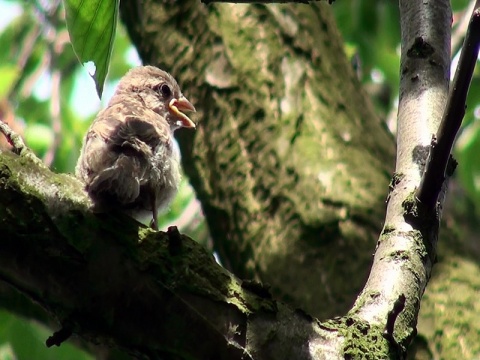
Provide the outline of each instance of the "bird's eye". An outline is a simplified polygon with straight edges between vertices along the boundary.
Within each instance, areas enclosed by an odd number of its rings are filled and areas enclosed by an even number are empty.
[[[170,87],[166,84],[162,84],[160,87],[160,91],[163,97],[166,98],[168,98],[172,95]]]

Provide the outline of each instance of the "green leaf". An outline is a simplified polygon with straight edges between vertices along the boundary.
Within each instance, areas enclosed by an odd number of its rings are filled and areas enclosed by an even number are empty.
[[[95,82],[98,95],[101,97],[111,55],[115,34],[118,15],[119,4],[119,0],[64,0],[66,12],[66,20],[73,48],[81,63],[94,62],[96,70],[93,76]]]

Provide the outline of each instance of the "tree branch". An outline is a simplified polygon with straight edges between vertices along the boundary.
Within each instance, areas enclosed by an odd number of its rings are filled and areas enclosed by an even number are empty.
[[[122,349],[138,357],[180,359],[188,358],[205,359],[291,359],[320,358],[318,354],[333,353],[338,347],[343,336],[333,327],[324,328],[315,320],[301,311],[294,311],[271,298],[268,291],[259,284],[243,283],[217,264],[212,255],[195,242],[173,229],[166,233],[156,232],[120,214],[94,214],[89,211],[90,202],[79,181],[69,175],[55,174],[32,158],[29,150],[20,143],[17,136],[2,123],[2,129],[22,151],[20,156],[10,152],[0,152],[0,226],[2,233],[0,244],[0,279],[35,301],[60,322],[61,328],[47,342],[51,345],[61,343],[73,332],[89,342],[105,344]]]
[[[19,155],[22,151],[27,149],[23,141],[23,139],[10,128],[7,123],[2,120],[0,120],[0,132],[4,135],[8,142],[13,148],[13,151]]]
[[[423,206],[431,209],[435,207],[440,192],[447,176],[451,175],[457,163],[453,163],[453,168],[449,172],[447,168],[452,159],[450,154],[457,134],[460,128],[465,113],[467,96],[478,55],[480,43],[480,1],[477,1],[474,8],[470,21],[458,65],[448,98],[444,114],[437,133],[432,139],[430,153],[426,163],[426,167],[419,187],[417,191],[417,197]]]
[[[367,283],[350,313],[372,324],[378,324],[389,330],[389,336],[404,352],[415,334],[420,301],[428,281],[436,255],[436,246],[441,208],[429,211],[417,206],[413,193],[420,182],[432,133],[435,133],[441,118],[448,91],[450,58],[450,35],[451,13],[449,1],[417,2],[402,0],[400,4],[402,39],[400,97],[398,119],[397,152],[396,170],[391,183],[384,229],[378,241],[372,269]],[[404,299],[402,306],[398,306],[398,299]]]

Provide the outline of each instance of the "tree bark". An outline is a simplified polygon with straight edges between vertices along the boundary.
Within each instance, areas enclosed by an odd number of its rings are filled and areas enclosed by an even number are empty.
[[[195,1],[185,1],[180,8],[174,3],[145,2],[140,9],[134,1],[123,1],[121,10],[122,17],[144,63],[153,64],[172,72],[199,111],[197,131],[179,134],[184,168],[202,204],[216,250],[224,266],[242,278],[256,279],[271,285],[273,294],[322,318],[343,313],[348,309],[365,280],[384,211],[385,194],[394,163],[394,141],[375,113],[343,52],[342,41],[327,4],[272,6],[258,5],[216,4],[206,7]]]
[[[241,281],[217,264],[212,255],[192,240],[171,229],[167,233],[155,232],[120,214],[94,214],[89,210],[90,202],[79,181],[69,175],[52,173],[26,149],[22,149],[20,156],[7,152],[0,153],[0,175],[2,190],[0,213],[2,236],[0,243],[0,279],[39,305],[61,323],[61,329],[47,340],[47,345],[59,345],[72,334],[79,335],[85,340],[123,350],[137,358],[158,359],[342,359],[342,343],[350,332],[342,322],[321,323],[301,310],[294,310],[273,299],[267,288],[258,283]]]

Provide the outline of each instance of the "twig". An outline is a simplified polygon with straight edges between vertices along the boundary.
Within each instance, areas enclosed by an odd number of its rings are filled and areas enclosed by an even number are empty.
[[[0,120],[0,132],[2,133],[13,148],[12,151],[20,155],[27,148],[20,135],[16,134],[9,126],[7,123],[2,120]]]
[[[73,333],[71,328],[69,327],[63,327],[58,331],[56,332],[46,340],[46,345],[47,347],[51,347],[54,345],[59,346],[69,338],[72,334]]]
[[[12,151],[20,156],[28,158],[36,164],[41,167],[45,167],[45,164],[26,146],[23,140],[20,135],[19,135],[11,129],[7,123],[0,119],[0,134],[1,132],[12,146]]]
[[[451,157],[450,154],[457,134],[465,114],[466,100],[474,68],[478,55],[480,43],[480,0],[477,0],[471,18],[458,65],[448,98],[444,114],[437,135],[432,138],[430,153],[426,163],[425,171],[416,194],[419,201],[425,206],[430,209],[434,207],[436,203],[444,181],[446,177],[447,166]]]
[[[176,226],[170,226],[167,231],[168,239],[169,239],[168,246],[169,251],[170,255],[175,256],[180,254],[182,250],[182,238]]]

